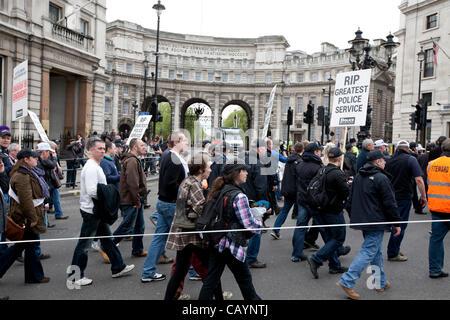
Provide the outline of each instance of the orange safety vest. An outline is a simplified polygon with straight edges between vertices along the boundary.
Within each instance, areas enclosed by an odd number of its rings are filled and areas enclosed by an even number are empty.
[[[427,171],[428,175],[428,205],[430,210],[433,211],[445,213],[450,213],[450,157],[443,156],[429,163]]]

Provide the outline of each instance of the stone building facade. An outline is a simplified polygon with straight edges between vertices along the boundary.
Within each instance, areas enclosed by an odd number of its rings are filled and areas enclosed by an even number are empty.
[[[393,118],[394,128],[393,132],[394,140],[407,139],[414,142],[417,133],[410,128],[409,120],[410,114],[416,110],[411,106],[416,104],[419,98],[424,99],[428,105],[426,141],[433,142],[441,135],[450,136],[450,83],[449,79],[450,59],[444,54],[443,49],[450,55],[450,39],[449,35],[450,25],[450,0],[403,0],[400,5],[401,17],[400,30],[395,33],[401,44],[398,50],[396,83],[395,104]],[[420,66],[417,55],[422,49],[426,52],[426,58],[423,65],[420,98],[419,96],[419,88]],[[433,43],[433,38],[443,50],[439,51],[437,55],[437,66],[433,60]]]
[[[303,114],[310,99],[315,105],[315,123],[317,123],[317,106],[322,105],[327,106],[330,85],[333,92],[335,78],[337,73],[351,71],[348,53],[329,43],[322,43],[322,51],[311,55],[301,51],[288,51],[289,44],[283,36],[269,36],[249,39],[221,38],[172,33],[160,31],[160,50],[158,81],[158,102],[169,102],[172,109],[172,128],[183,128],[187,108],[195,103],[203,103],[211,109],[211,125],[216,128],[221,126],[222,111],[229,105],[239,105],[247,112],[249,129],[263,129],[267,101],[273,86],[277,83],[277,88],[270,125],[272,136],[286,141],[287,131],[287,108],[291,106],[294,110],[294,124],[290,129],[290,140],[301,140],[307,137],[307,125],[303,123]],[[132,105],[136,103],[140,106],[143,100],[144,74],[143,62],[146,55],[149,62],[146,96],[153,96],[155,65],[156,39],[156,31],[144,28],[131,22],[119,21],[108,23],[106,33],[106,74],[112,78],[106,85],[105,100],[105,128],[117,131],[132,127],[134,117]],[[394,91],[395,65],[387,72],[373,71],[369,104],[373,106],[372,136],[390,140],[392,136],[392,115]],[[379,46],[382,40],[375,40],[375,48],[371,53],[381,60],[384,53]],[[342,129],[330,128],[335,134],[334,139],[339,141],[344,138]],[[312,127],[314,137],[320,140],[321,128],[317,124]],[[360,128],[350,129],[350,137],[355,137]],[[330,75],[333,80],[328,82]]]
[[[106,0],[100,0],[88,3],[82,0],[41,0],[37,1],[17,0],[0,0],[0,62],[1,70],[0,123],[10,126],[15,134],[19,123],[11,121],[12,85],[13,68],[23,61],[28,60],[29,77],[28,82],[29,94],[28,99],[29,103],[28,108],[38,115],[50,139],[60,139],[63,134],[73,136],[78,133],[86,136],[94,130],[103,131],[104,84],[108,78],[104,74],[105,60]],[[25,117],[23,129],[35,130],[29,117]]]

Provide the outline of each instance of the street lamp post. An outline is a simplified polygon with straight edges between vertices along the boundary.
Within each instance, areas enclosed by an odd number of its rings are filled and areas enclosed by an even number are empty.
[[[423,51],[423,47],[421,47],[421,49],[419,53],[417,53],[418,61],[420,65],[419,77],[418,92],[418,104],[421,106],[422,110],[420,122],[422,124],[418,126],[416,133],[416,142],[418,139],[418,134],[419,128],[421,131],[421,142],[424,147],[425,145],[426,134],[427,116],[427,106],[423,103],[423,99],[421,97],[421,86],[423,67],[423,63],[425,59],[425,52]]]
[[[135,103],[132,105],[134,112],[133,111],[134,116],[134,120],[133,124],[135,127],[136,117],[136,111],[139,106],[138,105],[136,100]]]
[[[144,98],[143,100],[145,104],[146,96],[146,86],[147,82],[148,66],[149,62],[147,58],[147,55],[145,55],[145,58],[143,62],[144,66]],[[142,110],[145,111],[147,110]]]
[[[154,99],[154,103],[156,106],[156,110],[153,110],[155,113],[152,118],[153,124],[153,137],[155,137],[156,127],[156,123],[157,119],[156,115],[158,103],[157,92],[158,72],[159,50],[159,43],[160,21],[160,17],[163,10],[165,10],[165,6],[161,4],[161,0],[158,0],[158,3],[153,6],[153,9],[155,9],[157,13],[157,33],[156,48],[155,57],[156,55],[155,64],[155,78]]]
[[[349,54],[349,61],[352,66],[352,71],[366,69],[377,68],[383,71],[387,71],[391,66],[393,62],[392,57],[394,49],[400,45],[399,43],[393,41],[394,36],[390,33],[386,38],[388,39],[379,46],[385,49],[385,53],[387,60],[386,64],[378,61],[369,54],[373,47],[369,44],[369,40],[362,37],[362,32],[359,28],[355,33],[356,37],[348,42],[352,47],[346,50]],[[358,146],[361,145],[363,140],[370,135],[370,121],[366,121],[366,126],[359,128],[362,129],[358,133]],[[368,106],[367,120],[369,120],[370,115]]]
[[[325,115],[326,121],[326,128],[327,142],[329,139],[329,135],[330,131],[329,128],[331,109],[331,105],[330,107],[331,101],[331,83],[333,80],[330,72],[330,75],[328,79],[327,79],[329,83],[328,98],[327,114]]]

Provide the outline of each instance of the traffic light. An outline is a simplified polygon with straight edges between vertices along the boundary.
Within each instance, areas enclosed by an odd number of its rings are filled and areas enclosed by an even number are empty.
[[[318,106],[317,123],[319,126],[323,126],[324,124],[324,119],[325,115],[324,108],[323,106]]]
[[[288,126],[293,125],[293,110],[290,106],[288,109],[287,120],[287,124]]]
[[[303,122],[306,123],[310,124],[314,123],[314,106],[310,101],[307,106],[307,110],[308,111],[304,112],[304,117],[305,117]]]
[[[373,109],[369,104],[367,110],[366,123],[365,127],[367,128],[367,131],[370,131],[372,119],[371,118],[371,113]]]
[[[416,110],[414,114],[414,121],[419,129],[422,128],[422,115],[423,109],[421,105],[420,104],[416,104],[415,106]]]
[[[163,122],[163,116],[162,116],[160,111],[159,110],[157,111],[156,122]]]
[[[410,114],[410,123],[409,121],[411,128],[411,130],[415,130],[416,126],[415,118],[415,114],[414,112]]]

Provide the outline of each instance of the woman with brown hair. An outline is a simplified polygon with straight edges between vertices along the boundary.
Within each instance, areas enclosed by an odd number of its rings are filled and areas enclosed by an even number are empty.
[[[208,178],[211,171],[210,167],[211,163],[209,156],[200,154],[193,157],[188,165],[189,171],[189,176],[180,184],[177,199],[175,216],[173,220],[166,246],[166,249],[173,250],[177,250],[177,254],[175,262],[175,268],[166,289],[165,300],[172,300],[178,298],[182,284],[191,264],[191,259],[195,254],[195,258],[199,260],[202,266],[201,270],[196,270],[200,275],[203,281],[206,277],[208,257],[207,243],[197,233],[187,234],[176,234],[180,232],[195,231],[195,224],[196,218],[202,214],[203,208],[206,201],[203,190],[202,181]],[[214,292],[217,300],[223,300],[221,284],[219,284]]]
[[[35,242],[17,243],[7,249],[0,262],[0,279],[4,275],[9,268],[25,249],[24,267],[25,273],[25,283],[45,283],[49,282],[50,278],[44,276],[43,268],[40,259],[39,248],[40,244],[39,239],[39,235],[45,232],[46,228],[44,222],[44,199],[49,197],[49,189],[47,183],[40,175],[36,167],[39,155],[35,152],[29,149],[24,149],[18,153],[17,157],[18,161],[10,173],[11,175],[9,195],[11,199],[11,210],[10,214],[15,223],[25,226],[25,232],[22,240],[30,240]]]

